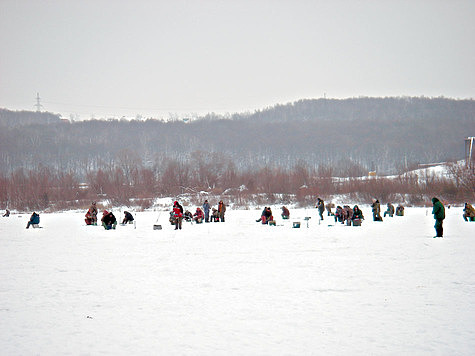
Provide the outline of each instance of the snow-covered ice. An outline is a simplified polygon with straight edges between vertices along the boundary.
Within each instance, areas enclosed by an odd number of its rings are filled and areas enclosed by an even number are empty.
[[[332,220],[328,216],[319,224],[316,210],[291,210],[290,221],[277,220],[278,226],[266,226],[256,223],[260,210],[228,210],[225,223],[194,224],[184,223],[182,231],[174,231],[168,220],[168,213],[163,211],[158,221],[164,230],[152,230],[158,212],[137,213],[137,225],[118,226],[116,230],[105,231],[101,226],[85,226],[83,213],[72,212],[41,214],[41,229],[25,229],[29,215],[0,218],[0,355],[57,355],[61,354],[162,355],[384,355],[473,355],[475,347],[475,224],[462,221],[462,208],[446,209],[447,217],[444,223],[444,238],[434,239],[434,221],[429,208],[406,208],[404,217],[386,218],[383,223],[371,221],[371,211],[366,205],[363,209],[366,219],[362,227],[327,226]],[[300,229],[292,228],[292,222],[299,220],[303,224]],[[303,217],[307,215],[312,216],[308,229]],[[280,216],[280,207],[273,207],[274,215]]]

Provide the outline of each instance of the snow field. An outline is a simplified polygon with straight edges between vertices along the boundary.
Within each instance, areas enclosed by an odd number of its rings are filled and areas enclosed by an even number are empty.
[[[446,209],[447,217],[444,223],[444,238],[434,239],[434,221],[428,208],[406,208],[404,217],[385,218],[383,223],[371,221],[371,209],[362,206],[366,219],[362,227],[328,226],[334,220],[328,216],[319,225],[316,210],[291,209],[291,220],[282,221],[279,207],[272,207],[279,226],[264,226],[255,222],[261,210],[228,210],[225,223],[193,224],[183,222],[183,230],[175,232],[168,222],[168,212],[161,212],[159,222],[164,230],[152,230],[158,212],[137,213],[137,225],[118,226],[116,230],[105,231],[101,226],[85,226],[83,213],[40,214],[42,229],[25,229],[29,214],[0,219],[0,344],[3,355],[103,354],[224,355],[296,355],[309,354],[356,355],[379,354],[410,354],[471,355],[475,349],[475,223],[463,222],[461,208]],[[292,229],[292,221],[301,221],[301,229]],[[303,216],[312,216],[307,229]],[[118,221],[122,220],[124,214],[114,211]]]

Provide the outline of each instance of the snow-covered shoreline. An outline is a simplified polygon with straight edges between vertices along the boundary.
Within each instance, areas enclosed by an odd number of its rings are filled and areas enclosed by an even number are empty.
[[[330,217],[319,223],[316,210],[292,209],[290,221],[277,220],[278,226],[263,226],[255,222],[261,212],[254,210],[228,210],[225,223],[195,224],[185,223],[182,231],[174,231],[164,211],[158,220],[164,230],[151,229],[157,221],[158,212],[137,212],[137,225],[118,226],[117,230],[107,231],[99,226],[84,226],[84,212],[41,214],[42,229],[25,229],[28,215],[0,218],[0,345],[4,355],[99,354],[276,355],[329,354],[339,355],[388,354],[419,354],[470,355],[475,348],[475,275],[475,223],[465,223],[462,218],[462,208],[446,209],[447,217],[444,223],[445,237],[434,239],[433,219],[428,208],[407,208],[405,217],[387,218],[381,223],[371,221],[370,210],[363,208],[366,219],[362,227],[329,226]],[[302,222],[301,229],[292,229],[292,221]],[[311,216],[308,229],[303,217]],[[279,215],[278,207],[274,207],[274,216]]]

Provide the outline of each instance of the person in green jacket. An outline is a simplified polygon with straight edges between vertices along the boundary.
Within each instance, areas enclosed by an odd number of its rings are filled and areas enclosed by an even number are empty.
[[[434,219],[436,220],[435,224],[436,236],[434,236],[434,238],[439,237],[443,237],[443,221],[445,218],[445,209],[443,205],[439,200],[439,199],[435,197],[433,198],[432,199],[433,207],[432,214],[434,215]]]

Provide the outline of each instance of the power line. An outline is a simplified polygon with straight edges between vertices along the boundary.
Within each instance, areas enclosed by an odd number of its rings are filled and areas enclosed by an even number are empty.
[[[37,93],[36,100],[36,104],[33,106],[36,107],[36,111],[39,112],[40,112],[42,107],[44,107],[41,104],[41,100],[39,94],[40,93]]]

